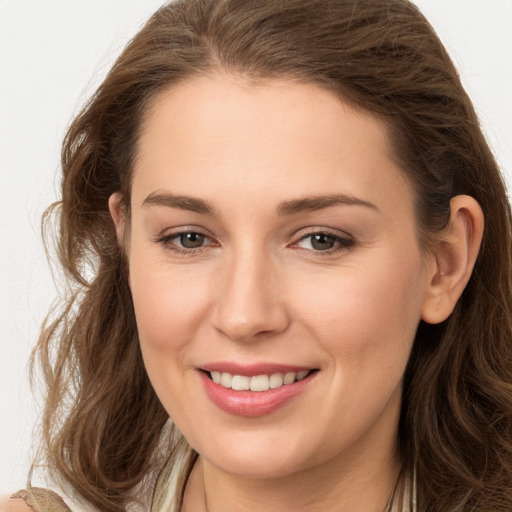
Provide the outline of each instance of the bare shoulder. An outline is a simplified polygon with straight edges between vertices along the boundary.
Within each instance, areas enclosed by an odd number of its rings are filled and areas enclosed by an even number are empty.
[[[22,499],[11,499],[8,497],[0,497],[0,512],[33,512],[33,509],[27,505],[27,503]]]

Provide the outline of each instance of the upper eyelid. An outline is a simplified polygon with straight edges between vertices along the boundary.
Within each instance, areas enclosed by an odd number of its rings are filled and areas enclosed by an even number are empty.
[[[197,233],[214,240],[215,237],[207,230],[198,226],[181,226],[174,228],[167,228],[161,231],[157,238],[169,238],[176,237],[183,234],[190,233]]]
[[[296,231],[292,236],[296,242],[297,241],[310,236],[317,234],[324,234],[338,238],[347,239],[354,239],[354,236],[346,231],[341,230],[337,229],[318,226],[313,226],[315,227],[303,228]]]

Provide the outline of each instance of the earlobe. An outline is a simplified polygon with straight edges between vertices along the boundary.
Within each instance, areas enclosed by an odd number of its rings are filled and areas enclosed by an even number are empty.
[[[428,323],[437,324],[447,319],[452,312],[471,276],[478,254],[482,240],[484,225],[484,217],[481,207],[475,199],[469,196],[461,195],[453,198],[450,203],[450,217],[449,222],[438,242],[432,250],[433,256],[429,270],[427,290],[422,310],[422,320]]]
[[[122,199],[122,195],[119,191],[110,196],[108,203],[109,208],[112,219],[115,227],[117,239],[120,246],[122,246],[125,238],[126,216],[124,207]]]

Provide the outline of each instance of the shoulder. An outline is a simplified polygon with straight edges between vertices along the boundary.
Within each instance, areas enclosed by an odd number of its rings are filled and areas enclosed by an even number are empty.
[[[23,499],[0,497],[0,512],[33,512],[33,509],[29,507]]]

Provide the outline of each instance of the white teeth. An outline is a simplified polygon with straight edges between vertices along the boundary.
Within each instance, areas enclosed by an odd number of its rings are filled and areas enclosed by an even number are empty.
[[[260,375],[258,376],[253,376],[250,380],[250,390],[253,391],[265,391],[269,389],[269,376],[265,375]]]
[[[308,370],[305,370],[298,372],[296,376],[297,381],[303,380],[309,373],[309,371]]]
[[[273,374],[270,376],[269,383],[269,387],[272,389],[279,387],[283,385],[284,374],[280,373],[276,373],[278,374]]]
[[[286,385],[291,384],[295,381],[296,375],[296,373],[294,372],[289,372],[284,375],[284,384]]]
[[[303,370],[298,372],[278,373],[270,375],[259,375],[251,377],[239,375],[234,375],[225,372],[211,371],[210,374],[212,379],[215,383],[227,388],[231,388],[238,391],[249,390],[257,392],[261,391],[265,391],[294,383],[294,382],[302,380],[308,376],[310,372],[309,370]]]
[[[222,372],[220,376],[220,385],[227,388],[231,388],[232,384],[232,380],[233,378],[231,374]]]
[[[246,376],[234,375],[232,379],[231,388],[235,390],[249,390],[251,378]]]

